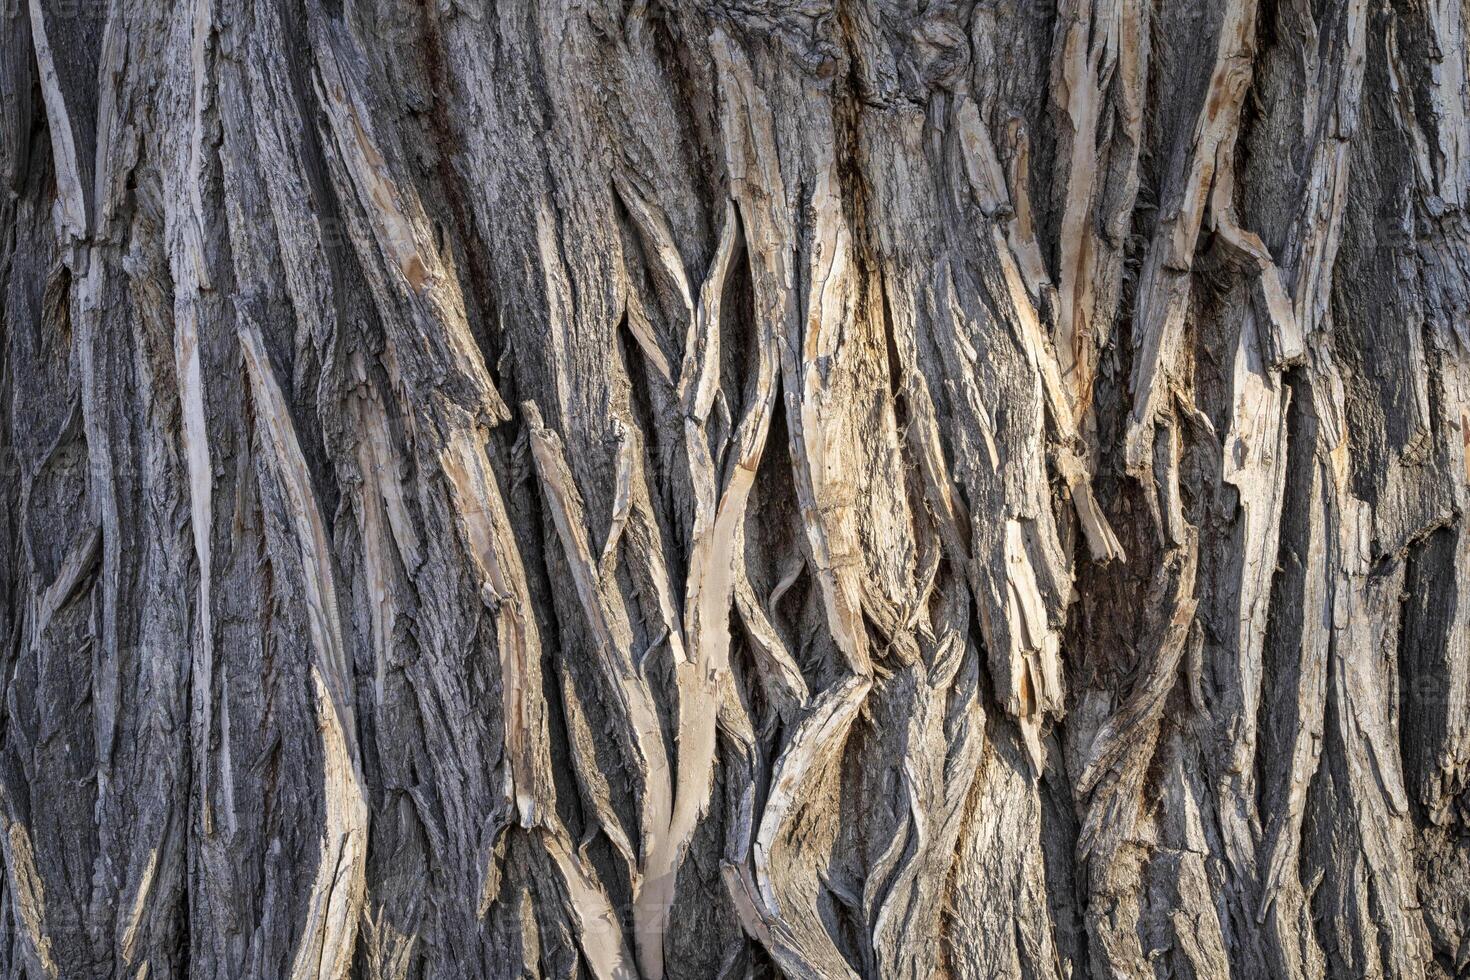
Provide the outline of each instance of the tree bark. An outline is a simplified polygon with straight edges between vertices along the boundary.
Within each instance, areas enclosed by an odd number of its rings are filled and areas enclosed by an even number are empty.
[[[9,0],[0,32],[0,495],[0,976],[16,978],[757,978],[1470,977],[1470,3],[1465,0],[579,0]]]

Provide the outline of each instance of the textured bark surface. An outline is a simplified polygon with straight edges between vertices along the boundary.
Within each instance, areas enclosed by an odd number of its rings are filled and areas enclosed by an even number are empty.
[[[1463,0],[8,0],[0,33],[0,823],[0,976],[19,978],[753,978],[1470,977],[1470,2]]]

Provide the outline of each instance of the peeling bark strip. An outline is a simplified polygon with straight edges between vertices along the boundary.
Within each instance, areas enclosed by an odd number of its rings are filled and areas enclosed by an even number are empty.
[[[255,325],[242,312],[240,340],[257,412],[264,427],[272,478],[284,500],[288,535],[293,536],[299,551],[308,633],[315,656],[311,669],[321,743],[322,850],[290,976],[295,980],[311,977],[339,978],[347,975],[363,900],[368,812],[355,732],[356,724],[348,692],[350,680],[342,638],[335,577],[325,529],[287,406]]]
[[[24,0],[0,21],[0,917],[0,978],[657,979],[1470,977],[1470,7],[1462,0],[1123,0],[741,3]]]

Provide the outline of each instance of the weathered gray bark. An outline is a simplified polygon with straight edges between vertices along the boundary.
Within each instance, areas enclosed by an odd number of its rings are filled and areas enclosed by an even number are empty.
[[[1465,0],[662,0],[10,0],[0,32],[0,449],[0,857],[0,976],[28,978],[982,978],[1470,976],[1470,3]]]

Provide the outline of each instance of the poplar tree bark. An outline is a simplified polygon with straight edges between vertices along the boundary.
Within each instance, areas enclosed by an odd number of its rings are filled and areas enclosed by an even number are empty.
[[[8,0],[0,28],[0,858],[0,976],[11,978],[596,978],[1470,978],[1470,1],[1424,0]]]

